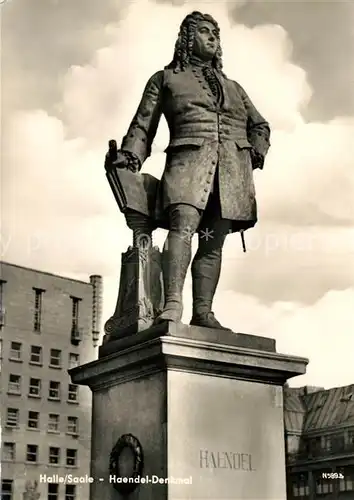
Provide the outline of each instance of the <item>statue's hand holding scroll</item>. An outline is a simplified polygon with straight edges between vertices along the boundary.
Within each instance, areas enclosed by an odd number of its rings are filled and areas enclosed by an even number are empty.
[[[140,162],[138,158],[132,153],[128,151],[122,150],[117,150],[117,144],[115,140],[109,140],[109,149],[106,155],[105,160],[105,167],[106,171],[110,171],[115,168],[123,169],[127,169],[135,173],[140,170]]]
[[[127,168],[128,164],[128,160],[122,152],[117,150],[117,144],[115,140],[109,140],[109,149],[106,155],[105,160],[105,169],[110,170],[114,168]]]

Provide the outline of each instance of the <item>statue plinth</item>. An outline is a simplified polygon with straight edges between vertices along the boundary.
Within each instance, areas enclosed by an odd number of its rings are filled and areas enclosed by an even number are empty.
[[[91,476],[102,479],[91,484],[90,499],[104,498],[110,500],[125,500],[124,480],[131,490],[129,500],[158,500],[227,499],[242,500],[286,498],[285,469],[285,456],[282,397],[284,383],[290,378],[305,373],[307,360],[277,353],[274,340],[256,336],[164,323],[137,334],[107,343],[100,348],[100,359],[69,371],[73,383],[90,387],[93,392],[93,419]]]

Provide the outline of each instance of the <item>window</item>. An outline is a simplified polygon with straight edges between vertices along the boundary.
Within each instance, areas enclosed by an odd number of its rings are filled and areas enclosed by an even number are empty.
[[[2,459],[6,461],[14,461],[15,459],[15,443],[11,442],[4,442],[3,444],[3,448]]]
[[[73,368],[79,365],[79,354],[73,353],[69,353],[69,369]]]
[[[303,474],[300,475],[292,479],[293,487],[293,496],[296,497],[304,497],[309,496],[309,488],[307,475]]]
[[[339,434],[333,434],[331,437],[331,451],[335,453],[336,452],[342,452],[345,448],[345,435],[343,432]]]
[[[60,460],[60,449],[56,447],[50,447],[49,450],[49,463],[52,464],[59,464]]]
[[[7,413],[7,418],[6,425],[9,427],[17,427],[19,423],[19,410],[17,409],[12,408],[8,408]]]
[[[342,390],[342,396],[340,400],[342,402],[347,402],[354,401],[354,391],[353,386],[347,386],[349,387],[344,387]]]
[[[81,300],[80,298],[75,297],[71,297],[72,301],[72,332],[76,332],[78,330],[79,322],[79,304]]]
[[[61,350],[55,349],[51,349],[50,352],[50,366],[55,367],[60,367],[61,365]]]
[[[78,418],[74,416],[68,416],[67,427],[67,433],[72,434],[77,434],[78,432]]]
[[[11,342],[10,349],[9,359],[12,360],[21,360],[22,354],[22,344],[18,342]]]
[[[40,379],[32,378],[30,378],[29,391],[29,396],[34,397],[38,397],[40,396],[41,388],[41,383]]]
[[[21,394],[21,377],[20,375],[10,374],[9,377],[8,388],[8,392],[12,394]]]
[[[4,500],[12,500],[13,498],[13,481],[9,479],[2,479],[1,484],[1,499]]]
[[[323,450],[330,451],[331,451],[332,445],[332,441],[331,436],[323,436],[322,439],[322,446]]]
[[[289,454],[294,454],[298,452],[299,450],[300,441],[300,437],[295,435],[287,435],[287,450]]]
[[[78,386],[73,384],[69,384],[68,389],[68,401],[71,402],[77,402],[78,398]]]
[[[76,498],[76,485],[66,485],[65,488],[65,500],[75,500]]]
[[[318,478],[316,481],[316,494],[325,494],[332,493],[333,491],[333,480],[329,480],[322,478]]]
[[[36,445],[27,445],[27,449],[26,458],[27,462],[37,462],[38,456],[38,446]]]
[[[39,425],[39,412],[33,411],[29,411],[28,414],[28,424],[27,422],[28,428],[34,429],[38,429]]]
[[[48,429],[48,431],[53,432],[58,432],[59,430],[59,426],[60,416],[57,414],[49,414]]]
[[[34,331],[36,332],[40,332],[41,330],[42,305],[42,298],[44,290],[37,288],[33,288],[34,292],[35,292],[34,311]]]
[[[340,470],[340,471],[343,476],[343,478],[339,480],[339,491],[341,492],[350,491],[354,491],[354,468],[350,467],[348,467]]]
[[[48,494],[47,499],[50,500],[58,500],[59,498],[59,484],[55,483],[49,483],[48,486]]]
[[[79,327],[79,306],[81,299],[80,299],[76,297],[71,297],[72,301],[72,316],[71,337],[71,342],[73,345],[77,345],[80,343],[81,339],[81,330]]]
[[[345,435],[345,443],[346,449],[353,450],[354,450],[354,430],[348,430]]]
[[[38,346],[33,346],[32,344],[30,354],[30,363],[38,364],[42,364],[42,347]]]
[[[49,384],[49,399],[54,400],[60,400],[60,382],[52,381],[50,381]]]
[[[0,328],[5,325],[5,314],[4,299],[4,286],[6,282],[5,280],[0,280]]]
[[[75,449],[67,449],[66,452],[66,465],[69,466],[76,466],[77,464],[77,450]]]

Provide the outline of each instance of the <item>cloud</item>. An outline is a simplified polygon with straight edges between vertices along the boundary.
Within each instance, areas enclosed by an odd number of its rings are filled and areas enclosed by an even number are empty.
[[[354,200],[352,195],[354,188],[354,172],[352,167],[354,151],[353,135],[354,131],[354,117],[339,117],[327,123],[301,123],[290,133],[277,129],[273,135],[273,146],[270,150],[265,169],[261,176],[257,176],[257,187],[260,194],[259,201],[265,219],[296,225],[322,225],[326,226],[337,225],[354,225]]]
[[[146,79],[170,61],[180,22],[185,14],[196,8],[214,15],[221,25],[226,74],[240,82],[273,127],[272,145],[264,172],[257,172],[256,177],[260,215],[260,224],[246,236],[253,250],[245,255],[235,249],[237,234],[230,237],[225,249],[225,264],[216,306],[226,323],[250,333],[269,334],[278,331],[280,351],[287,346],[294,347],[293,336],[298,339],[298,349],[318,360],[311,378],[327,375],[314,343],[309,350],[309,337],[317,340],[330,323],[334,327],[334,310],[341,297],[351,297],[348,284],[352,259],[349,248],[348,230],[353,221],[351,191],[354,176],[351,171],[353,126],[352,117],[341,117],[326,123],[305,123],[302,114],[312,96],[306,72],[292,61],[293,46],[285,29],[275,23],[251,28],[230,22],[227,3],[198,3],[176,6],[137,0],[128,4],[125,19],[109,26],[109,38],[95,38],[95,48],[89,61],[71,62],[61,82],[62,95],[57,103],[43,100],[42,109],[29,109],[13,114],[7,124],[3,155],[2,244],[5,260],[69,276],[81,277],[100,272],[105,278],[105,319],[115,307],[121,254],[131,242],[131,235],[118,211],[104,174],[103,161],[108,139],[115,137],[119,141],[124,134],[137,107]],[[163,150],[168,140],[167,125],[162,121],[152,156],[143,170],[160,177],[164,164]],[[314,245],[304,250],[294,249],[290,239],[295,232],[305,235],[299,245]],[[190,281],[186,287],[186,322],[190,311]],[[344,244],[326,252],[328,240]],[[351,332],[343,322],[342,344]],[[156,242],[161,245],[165,233],[161,231],[156,235]],[[286,305],[289,314],[275,325]],[[331,312],[331,322],[324,315],[325,305]],[[263,319],[273,327],[261,327]],[[235,303],[238,307],[237,317],[233,317]],[[343,314],[347,317],[350,311],[344,307]],[[33,102],[40,103],[40,94]]]
[[[225,247],[223,260],[226,271],[222,272],[220,284],[221,289],[234,289],[241,293],[257,297],[263,304],[270,304],[281,300],[310,305],[315,303],[329,290],[343,290],[352,286],[354,271],[354,261],[353,257],[354,243],[354,233],[350,228],[342,227],[333,227],[324,229],[320,226],[315,227],[282,225],[278,224],[260,223],[256,228],[245,235],[246,243],[248,250],[246,254],[242,253],[239,235],[229,236]]]
[[[269,306],[263,305],[252,297],[246,296],[230,291],[221,292],[215,302],[215,310],[223,323],[238,332],[257,334],[276,339],[277,351],[286,354],[309,358],[310,362],[305,375],[290,380],[291,386],[312,385],[328,387],[352,384],[354,372],[353,363],[354,341],[353,335],[347,332],[354,332],[354,318],[351,311],[354,298],[354,287],[341,291],[329,291],[313,305],[305,307],[293,302],[276,302]]]
[[[36,0],[32,3],[25,0],[11,0],[1,5],[2,56],[2,87],[4,96],[2,112],[4,116],[16,110],[22,110],[37,107],[53,110],[54,101],[60,98],[61,86],[61,78],[71,65],[88,63],[94,50],[110,41],[111,25],[116,25],[124,11],[125,2],[114,0],[105,0],[104,6],[95,0]]]
[[[354,60],[352,56],[354,49],[354,33],[352,28],[354,15],[354,3],[350,1],[340,1],[334,0],[305,2],[296,0],[269,2],[261,2],[257,0],[249,0],[233,11],[233,17],[237,22],[251,27],[261,24],[279,24],[284,28],[293,42],[293,61],[306,70],[308,80],[314,90],[307,108],[303,110],[307,120],[316,121],[322,121],[329,120],[336,116],[354,114],[354,94],[353,90]]]

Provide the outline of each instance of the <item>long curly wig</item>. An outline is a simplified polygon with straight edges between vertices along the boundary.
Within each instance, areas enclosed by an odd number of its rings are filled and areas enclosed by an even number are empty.
[[[202,13],[198,11],[194,11],[185,17],[181,24],[175,47],[173,59],[170,64],[165,67],[165,69],[173,69],[175,73],[183,71],[189,64],[193,51],[195,35],[198,23],[202,21],[206,21],[211,23],[216,27],[218,40],[220,41],[220,30],[217,22],[211,15]],[[221,51],[220,43],[212,62],[213,67],[222,73],[222,49]]]

